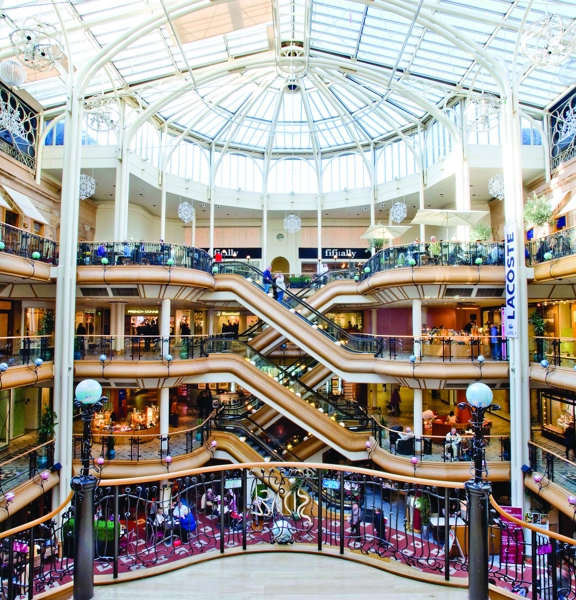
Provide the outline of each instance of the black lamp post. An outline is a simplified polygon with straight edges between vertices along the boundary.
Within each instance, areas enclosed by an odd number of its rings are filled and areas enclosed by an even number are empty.
[[[488,525],[488,500],[491,493],[491,483],[483,478],[486,472],[485,461],[485,445],[483,431],[484,414],[491,405],[495,409],[500,409],[498,405],[492,405],[493,392],[486,384],[477,382],[470,385],[466,392],[467,403],[458,404],[459,408],[469,407],[472,414],[471,424],[474,434],[472,441],[473,469],[473,478],[465,484],[468,505],[469,541],[469,600],[489,600],[488,576],[489,570]]]
[[[75,493],[74,554],[74,589],[73,596],[75,600],[90,600],[94,595],[94,491],[98,484],[98,480],[90,473],[92,458],[91,454],[92,444],[91,423],[95,412],[101,409],[106,398],[102,396],[102,386],[95,380],[83,380],[76,388],[74,406],[82,411],[81,416],[83,424],[83,434],[81,458],[82,464],[80,474],[72,478],[71,486]]]

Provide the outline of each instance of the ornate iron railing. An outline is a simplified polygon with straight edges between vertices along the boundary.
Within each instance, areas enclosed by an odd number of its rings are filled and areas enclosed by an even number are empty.
[[[4,223],[0,223],[0,246],[3,252],[20,256],[29,260],[35,260],[56,265],[58,262],[58,244],[54,241]]]

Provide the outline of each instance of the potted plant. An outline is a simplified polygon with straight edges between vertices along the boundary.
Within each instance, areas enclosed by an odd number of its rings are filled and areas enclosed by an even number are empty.
[[[43,336],[40,340],[40,357],[44,360],[50,360],[52,357],[50,352],[48,351],[50,339],[48,336],[50,336],[54,333],[55,325],[54,314],[52,310],[46,310],[42,318],[39,323],[38,335]]]
[[[41,445],[53,439],[54,437],[55,429],[57,415],[50,407],[46,407],[41,414],[39,426],[37,433],[37,444]]]
[[[421,530],[421,534],[423,538],[427,538],[428,534],[428,530],[430,518],[430,503],[428,497],[424,496],[420,496],[415,499],[414,507],[420,512]]]
[[[114,532],[115,526],[118,531],[118,536],[120,536],[120,523],[109,520],[104,520],[100,519],[95,522],[95,535],[97,556],[101,557],[106,556],[112,556],[113,554]]]
[[[543,360],[545,355],[544,339],[540,336],[544,336],[546,329],[546,322],[539,311],[535,309],[529,316],[529,324],[532,325],[534,331],[534,335],[537,336],[536,343],[536,350],[535,359],[538,363]]]

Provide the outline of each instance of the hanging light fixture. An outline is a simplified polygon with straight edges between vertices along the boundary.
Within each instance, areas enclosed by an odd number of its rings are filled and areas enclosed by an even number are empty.
[[[81,173],[79,181],[79,196],[82,201],[92,196],[95,192],[96,183],[95,179],[90,176]]]
[[[502,174],[498,174],[492,177],[491,177],[488,183],[488,190],[491,195],[496,198],[502,201],[505,197],[504,190],[504,178]]]
[[[403,202],[397,202],[393,204],[390,210],[390,218],[392,222],[396,223],[400,223],[406,218],[407,212],[407,205]]]
[[[301,220],[298,216],[291,212],[283,221],[284,228],[287,232],[292,234],[295,233],[301,229]]]
[[[0,78],[3,82],[12,87],[19,87],[25,83],[27,77],[25,68],[17,61],[12,59],[4,61],[0,64]]]
[[[522,35],[521,46],[523,55],[537,67],[547,67],[559,65],[570,58],[574,48],[576,32],[574,26],[574,21],[564,18],[557,14],[544,16],[527,27]]]
[[[193,206],[187,202],[183,202],[179,204],[178,211],[178,215],[182,222],[187,223],[191,222],[193,220],[195,212]]]
[[[84,101],[84,117],[88,127],[96,131],[109,131],[117,128],[120,120],[120,111],[114,99],[103,94],[99,94]]]
[[[18,111],[4,101],[0,101],[0,130],[6,130],[15,138],[17,137],[22,138],[26,137],[26,133]]]
[[[59,61],[63,58],[64,54],[59,32],[52,24],[31,17],[15,24],[15,28],[9,36],[15,55],[23,65],[37,71],[48,71]]]
[[[468,129],[473,131],[484,132],[488,131],[496,127],[500,121],[501,113],[501,102],[499,98],[489,94],[483,93],[481,94],[472,96],[468,99],[467,106],[465,111]]]

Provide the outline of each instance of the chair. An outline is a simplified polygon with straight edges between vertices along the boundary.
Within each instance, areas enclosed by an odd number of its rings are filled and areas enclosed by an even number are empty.
[[[415,453],[415,440],[412,436],[412,438],[404,440],[398,440],[396,444],[396,453],[402,455],[408,455],[413,456]]]
[[[391,428],[390,433],[390,449],[392,450],[396,445],[398,441],[399,437],[399,432],[403,431],[403,426],[396,426]]]

